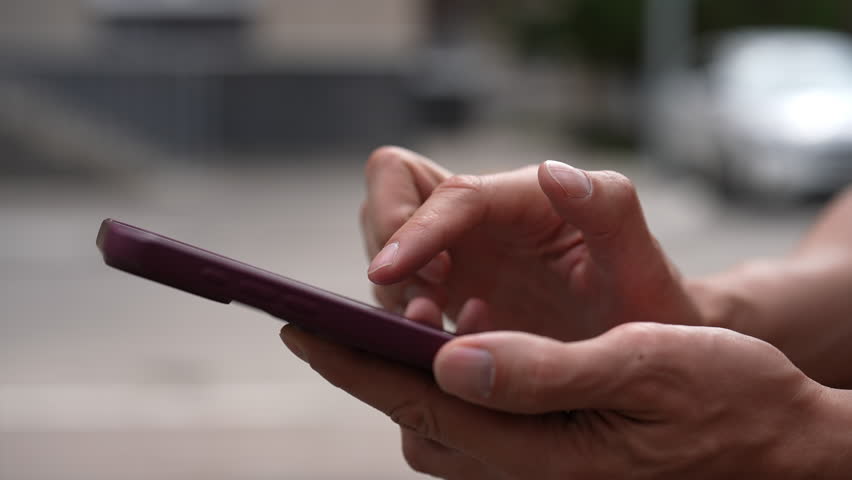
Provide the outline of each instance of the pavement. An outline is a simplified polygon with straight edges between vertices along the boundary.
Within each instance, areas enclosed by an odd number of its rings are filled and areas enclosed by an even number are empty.
[[[399,452],[397,429],[380,414],[329,385],[283,348],[276,334],[282,323],[267,315],[238,306],[223,306],[105,268],[93,243],[101,219],[114,217],[357,299],[371,301],[356,215],[364,191],[361,170],[365,154],[348,156],[318,155],[282,158],[255,168],[174,167],[157,164],[129,175],[94,180],[41,177],[0,177],[0,478],[5,479],[306,479],[413,479]],[[584,155],[560,142],[490,130],[425,139],[419,148],[455,171],[477,173],[516,167],[552,158],[591,168],[616,168],[635,180],[652,229],[684,274],[699,275],[717,271],[749,257],[779,255],[789,250],[815,217],[816,207],[787,206],[770,210],[727,206],[696,181],[660,175],[627,157]]]

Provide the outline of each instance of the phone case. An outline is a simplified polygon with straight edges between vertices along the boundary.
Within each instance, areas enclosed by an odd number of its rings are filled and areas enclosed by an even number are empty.
[[[96,241],[106,265],[225,304],[235,301],[261,310],[333,341],[364,350],[420,368],[431,369],[432,361],[439,348],[454,337],[448,333],[416,323],[396,314],[258,268],[113,219],[107,219],[102,222]]]

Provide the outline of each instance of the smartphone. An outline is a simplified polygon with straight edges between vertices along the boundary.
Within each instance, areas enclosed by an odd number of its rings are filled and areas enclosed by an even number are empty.
[[[333,341],[370,352],[419,368],[431,369],[433,359],[439,348],[454,336],[449,333],[416,323],[401,316],[321,289],[116,220],[106,219],[101,223],[96,242],[106,264],[112,267],[225,304],[235,301],[258,309]]]

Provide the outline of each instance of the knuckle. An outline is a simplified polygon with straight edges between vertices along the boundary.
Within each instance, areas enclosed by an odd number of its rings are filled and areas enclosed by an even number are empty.
[[[663,342],[660,338],[664,330],[660,328],[663,325],[649,322],[632,322],[619,325],[611,330],[611,334],[615,336],[615,345],[620,351],[630,355],[630,362],[632,366],[646,368],[656,360],[660,355],[660,347]]]
[[[435,413],[426,400],[419,399],[404,402],[389,410],[387,414],[392,421],[398,425],[409,430],[422,437],[429,439],[439,439],[440,431]]]
[[[380,244],[384,244],[397,230],[408,222],[416,212],[416,208],[409,205],[404,205],[388,206],[382,209],[372,209],[370,203],[366,201],[360,207],[359,217],[361,227],[365,232],[370,228],[372,233],[376,236],[375,240]]]
[[[417,209],[405,205],[401,205],[397,207],[388,209],[381,220],[381,231],[380,233],[385,241],[411,218]]]
[[[624,373],[624,387],[630,390],[636,396],[649,402],[659,403],[664,402],[674,392],[678,390],[677,385],[684,385],[679,366],[670,354],[673,347],[680,343],[680,339],[673,337],[670,326],[655,323],[635,322],[620,325],[612,330],[616,338],[616,347],[626,355]]]
[[[477,195],[481,193],[483,188],[483,178],[475,175],[453,175],[442,181],[438,186],[436,190],[446,192],[455,192],[462,195]]]
[[[365,170],[368,176],[373,172],[380,170],[391,164],[402,161],[404,151],[399,147],[386,145],[376,148],[369,156],[365,166]]]
[[[634,219],[641,216],[641,208],[637,192],[632,181],[622,174],[614,171],[602,171],[596,173],[598,182],[603,188],[595,194],[596,198],[608,206],[608,214],[599,216],[597,229],[592,234],[601,237],[613,237],[619,235],[624,227]]]
[[[650,322],[627,322],[619,325],[610,330],[610,334],[616,337],[620,342],[629,343],[645,341],[651,341],[659,335],[664,325]]]

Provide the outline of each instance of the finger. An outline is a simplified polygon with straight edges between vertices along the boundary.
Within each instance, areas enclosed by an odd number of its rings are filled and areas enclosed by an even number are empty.
[[[434,361],[435,376],[441,388],[468,401],[504,411],[527,414],[586,409],[612,409],[644,416],[649,416],[676,404],[692,379],[680,374],[691,360],[688,330],[693,327],[633,323],[620,326],[601,336],[585,341],[564,343],[551,339],[518,332],[496,332],[458,337],[441,348]]]
[[[455,450],[448,448],[433,440],[421,436],[408,429],[401,428],[401,439],[403,455],[408,465],[417,472],[449,480],[497,480],[505,478],[501,473],[473,458],[465,455]]]
[[[433,284],[440,284],[444,283],[450,273],[451,267],[451,262],[449,252],[445,251],[440,253],[422,268],[417,272],[417,276],[426,281]]]
[[[549,160],[540,165],[538,172],[539,183],[556,211],[568,222],[581,231],[592,257],[600,264],[614,270],[628,268],[636,271],[638,262],[660,262],[663,258],[648,228],[633,184],[621,174],[605,171],[583,171],[559,162]]]
[[[365,223],[369,225],[375,244],[384,245],[387,240],[414,212],[425,200],[442,180],[450,175],[448,171],[424,157],[403,148],[386,146],[375,150],[370,156],[365,167],[365,173],[367,184],[367,199],[365,211]]]
[[[464,303],[459,312],[456,319],[457,331],[459,335],[485,332],[494,329],[489,320],[488,304],[484,300],[477,298],[470,298]]]
[[[439,285],[430,284],[414,279],[388,285],[374,285],[373,290],[375,297],[382,307],[388,310],[401,313],[413,299],[422,297],[430,300],[436,304],[438,308],[443,310],[448,301],[448,296],[445,288]]]
[[[439,330],[443,330],[443,315],[441,309],[435,302],[423,297],[419,297],[410,301],[404,312],[404,316],[410,320],[426,325]]]
[[[386,310],[398,313],[404,311],[406,304],[404,292],[410,282],[407,282],[384,286],[380,286],[374,285],[373,290],[373,294],[377,302]]]
[[[444,393],[437,387],[429,374],[327,341],[287,324],[281,331],[281,338],[287,346],[329,382],[388,415],[394,422],[422,436],[484,462],[496,465],[505,471],[522,471],[530,466],[514,452],[542,449],[552,441],[559,430],[545,428],[540,418],[512,415],[483,408]]]
[[[380,253],[373,259],[368,272],[370,280],[379,284],[386,284],[398,281],[424,266],[439,253],[452,247],[457,239],[487,219],[496,225],[516,223],[519,215],[539,211],[538,204],[549,204],[536,179],[534,170],[524,169],[487,176],[454,176],[443,181],[407,221],[390,237]],[[548,207],[545,214],[553,215]]]

